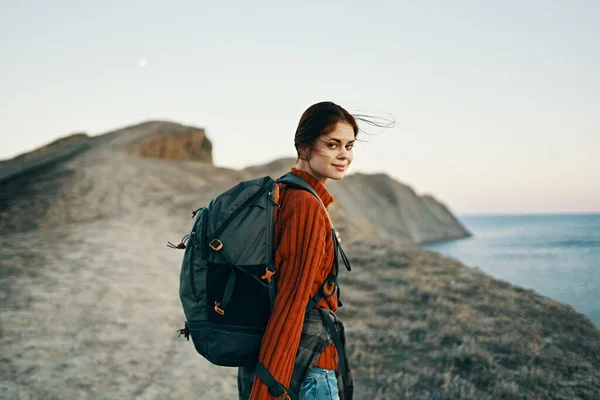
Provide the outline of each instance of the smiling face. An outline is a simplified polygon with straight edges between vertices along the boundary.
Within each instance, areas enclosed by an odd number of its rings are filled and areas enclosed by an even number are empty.
[[[320,135],[314,142],[311,148],[302,149],[303,157],[298,160],[296,167],[309,173],[323,184],[329,179],[340,180],[343,178],[353,159],[353,148],[355,141],[354,131],[352,126],[345,122],[338,122],[335,128],[331,133]]]

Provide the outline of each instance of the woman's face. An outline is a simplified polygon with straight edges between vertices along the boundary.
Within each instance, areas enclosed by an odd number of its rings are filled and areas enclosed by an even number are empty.
[[[319,136],[315,141],[309,153],[308,161],[303,160],[307,171],[322,183],[326,183],[327,179],[340,180],[343,178],[353,159],[353,148],[355,141],[354,132],[351,125],[344,122],[336,123],[336,128],[330,133]]]

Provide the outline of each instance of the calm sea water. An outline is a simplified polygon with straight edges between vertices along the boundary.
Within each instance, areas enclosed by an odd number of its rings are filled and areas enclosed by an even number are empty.
[[[447,243],[429,244],[426,248],[457,259],[469,266],[476,266],[493,276],[523,287],[533,289],[539,293],[564,303],[572,305],[576,310],[588,316],[600,328],[600,214],[578,214],[576,215],[530,215],[508,216],[466,216],[460,217],[461,222],[475,235],[471,238]]]

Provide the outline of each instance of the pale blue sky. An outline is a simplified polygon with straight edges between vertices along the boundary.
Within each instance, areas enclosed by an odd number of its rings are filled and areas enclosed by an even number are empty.
[[[214,147],[215,164],[236,168],[294,154],[293,134],[302,111],[315,101],[332,100],[353,111],[394,115],[398,125],[357,146],[353,171],[383,171],[425,193],[431,193],[460,213],[567,212],[600,211],[600,3],[594,0],[562,1],[305,1],[301,2],[263,1],[97,1],[25,1],[0,2],[0,158],[8,158],[75,131],[98,134],[149,119],[165,119],[206,128]],[[140,58],[147,59],[147,66],[139,67]]]

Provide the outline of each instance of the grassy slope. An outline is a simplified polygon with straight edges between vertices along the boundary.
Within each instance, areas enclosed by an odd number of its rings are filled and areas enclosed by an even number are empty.
[[[348,305],[339,314],[346,321],[353,364],[360,398],[396,399],[401,398],[425,399],[444,398],[479,399],[497,398],[518,399],[522,398],[591,399],[600,395],[600,332],[587,318],[567,306],[537,294],[494,279],[483,273],[437,254],[416,249],[400,249],[362,242],[347,246],[355,268],[342,279],[342,291]]]

